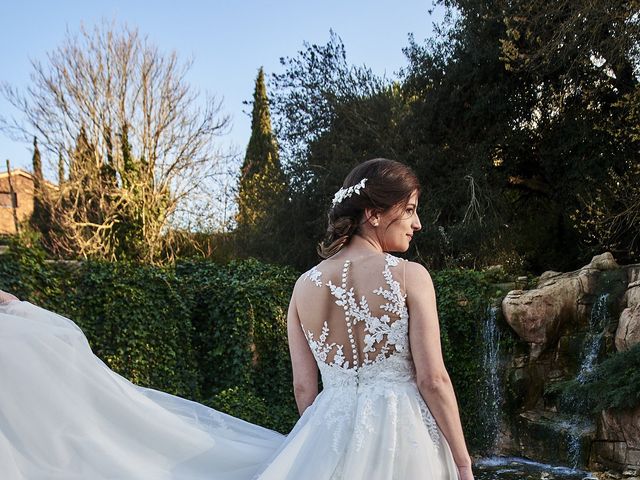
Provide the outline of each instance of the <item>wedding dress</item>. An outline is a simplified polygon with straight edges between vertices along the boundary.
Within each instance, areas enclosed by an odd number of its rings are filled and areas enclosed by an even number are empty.
[[[390,255],[377,255],[364,261],[326,261],[303,274],[296,288],[301,292],[297,306],[303,331],[322,375],[323,389],[287,436],[241,420],[180,397],[135,385],[111,370],[93,354],[83,333],[71,320],[24,301],[13,300],[0,305],[0,479],[7,480],[304,480],[415,479],[456,480],[457,472],[449,446],[417,389],[408,341],[408,317],[403,284],[404,261]]]

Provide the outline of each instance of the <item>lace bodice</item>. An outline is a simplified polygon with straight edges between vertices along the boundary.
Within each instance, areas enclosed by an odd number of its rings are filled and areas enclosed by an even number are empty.
[[[305,324],[305,319],[301,319],[302,328],[323,375],[323,379],[332,384],[330,371],[326,366],[341,370],[353,370],[346,373],[346,378],[358,379],[361,375],[357,371],[382,361],[393,355],[398,355],[408,359],[408,313],[405,300],[406,296],[400,281],[395,278],[392,271],[405,261],[386,253],[380,281],[385,283],[374,288],[364,288],[359,292],[350,280],[352,260],[344,260],[339,279],[323,278],[324,272],[316,265],[303,276],[318,288],[327,288],[337,309],[329,314],[330,319],[323,321],[319,331]],[[370,276],[371,265],[364,265],[368,267],[365,284],[371,285],[371,279],[381,275]]]
[[[417,400],[422,418],[436,445],[438,441],[438,432],[435,421],[415,386],[415,370],[409,347],[409,319],[404,282],[405,260],[387,254],[368,257],[360,261],[326,261],[311,269],[302,276],[303,300],[298,309],[302,328],[321,374],[324,390],[329,391],[334,404],[322,421],[336,428],[334,442],[336,446],[340,444],[340,438],[347,434],[342,432],[357,404],[372,406],[364,409],[367,413],[354,419],[356,437],[368,431],[376,413],[372,405],[379,405],[380,399],[389,406],[393,407],[398,389],[409,389]]]

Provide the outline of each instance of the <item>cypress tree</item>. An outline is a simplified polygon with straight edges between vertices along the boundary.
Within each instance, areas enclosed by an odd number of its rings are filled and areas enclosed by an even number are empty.
[[[30,226],[35,230],[40,232],[45,236],[51,227],[50,211],[47,206],[46,198],[46,194],[42,169],[41,153],[40,155],[36,136],[33,141],[34,148],[32,160],[32,164],[34,179],[34,204],[32,213],[30,219]]]
[[[43,177],[42,168],[41,157],[38,146],[37,141],[37,137],[34,136],[33,144],[34,146],[34,151],[32,159],[33,169],[35,179],[38,184],[42,182]]]
[[[280,164],[277,144],[272,131],[269,104],[265,84],[263,68],[261,66],[256,81],[253,99],[251,136],[247,148],[241,171],[238,199],[238,207],[237,222],[239,228],[254,226],[260,224],[264,225],[269,223],[269,216],[273,211],[273,206],[282,201],[286,187],[285,178]]]

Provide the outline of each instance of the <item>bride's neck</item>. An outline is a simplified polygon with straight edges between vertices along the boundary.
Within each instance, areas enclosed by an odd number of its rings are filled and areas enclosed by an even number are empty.
[[[382,246],[378,240],[366,234],[354,234],[349,241],[349,243],[345,246],[343,250],[350,253],[384,253]]]

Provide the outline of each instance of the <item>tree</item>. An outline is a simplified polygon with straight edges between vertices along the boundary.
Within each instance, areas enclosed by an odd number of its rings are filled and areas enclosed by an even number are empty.
[[[597,248],[615,248],[616,253],[631,252],[637,218],[634,165],[638,163],[635,116],[637,73],[629,77],[629,66],[640,65],[633,2],[619,0],[604,2],[535,2],[504,0],[441,0],[449,11],[435,38],[419,45],[412,38],[405,52],[409,64],[395,82],[377,78],[366,69],[348,65],[343,43],[333,33],[327,46],[309,45],[295,57],[282,60],[284,72],[273,76],[274,120],[291,183],[290,230],[282,240],[300,242],[290,250],[310,252],[324,230],[326,208],[341,179],[358,162],[377,156],[393,157],[414,167],[424,187],[421,204],[424,232],[416,237],[411,255],[433,266],[478,266],[499,263],[514,271],[569,270],[587,262]],[[603,212],[597,222],[590,222],[574,212]],[[312,255],[293,260],[301,269],[316,260]],[[600,187],[606,203],[589,197]],[[594,243],[595,229],[601,239]],[[562,55],[553,55],[560,46]]]
[[[274,252],[281,248],[276,244],[271,244],[275,231],[280,230],[282,226],[276,214],[287,202],[287,182],[280,163],[278,148],[272,129],[270,113],[263,68],[260,68],[255,84],[253,99],[251,133],[240,175],[238,195],[238,212],[236,218],[237,226],[235,234],[238,242],[239,254],[243,256],[252,256],[273,261],[278,255]]]
[[[640,156],[639,143],[640,117],[637,105],[640,98],[640,6],[639,0],[574,1],[540,2],[504,0],[498,3],[504,14],[505,34],[501,41],[504,66],[537,86],[538,101],[535,107],[538,114],[537,128],[539,135],[550,140],[542,151],[554,161],[553,176],[563,180],[561,191],[577,200],[568,211],[588,255],[606,250],[612,251],[620,262],[632,262],[640,258],[640,239],[637,232],[640,228]],[[568,165],[571,171],[561,172],[562,164]],[[567,189],[577,181],[579,185]]]
[[[77,36],[69,34],[61,46],[49,53],[46,63],[34,62],[30,85],[24,93],[4,83],[1,89],[9,101],[25,114],[25,121],[3,121],[4,129],[25,137],[33,130],[38,132],[44,146],[56,160],[62,158],[66,165],[56,165],[61,178],[67,169],[68,175],[51,201],[60,228],[50,247],[63,256],[111,258],[127,257],[150,261],[160,261],[171,238],[171,227],[182,219],[177,216],[183,212],[192,213],[190,200],[209,185],[217,171],[220,159],[214,148],[214,139],[224,131],[228,119],[220,114],[220,104],[211,97],[203,97],[185,81],[191,63],[180,63],[176,54],[163,54],[135,29],[103,23],[90,31],[82,28]]]
[[[306,269],[317,262],[316,246],[326,231],[326,215],[332,198],[347,173],[359,162],[375,157],[401,158],[402,118],[407,112],[405,99],[399,86],[376,76],[367,67],[354,67],[348,63],[344,44],[338,35],[331,31],[329,40],[325,45],[307,44],[294,56],[281,59],[283,71],[272,76],[273,108],[277,136],[281,143],[281,152],[289,181],[289,200],[278,213],[288,227],[277,241],[289,248],[279,261],[294,265],[300,269]]]
[[[34,200],[33,211],[29,221],[31,228],[39,232],[46,237],[50,231],[51,225],[51,214],[47,200],[50,193],[50,188],[46,183],[43,176],[41,155],[38,146],[37,139],[35,136],[33,139],[34,152],[33,150],[32,164],[34,180],[34,187],[33,194]]]
[[[265,220],[274,204],[282,200],[285,187],[285,179],[280,164],[278,147],[272,131],[271,119],[263,69],[260,68],[255,84],[252,112],[251,135],[241,170],[238,200],[238,209],[237,222],[239,227],[253,226]]]

